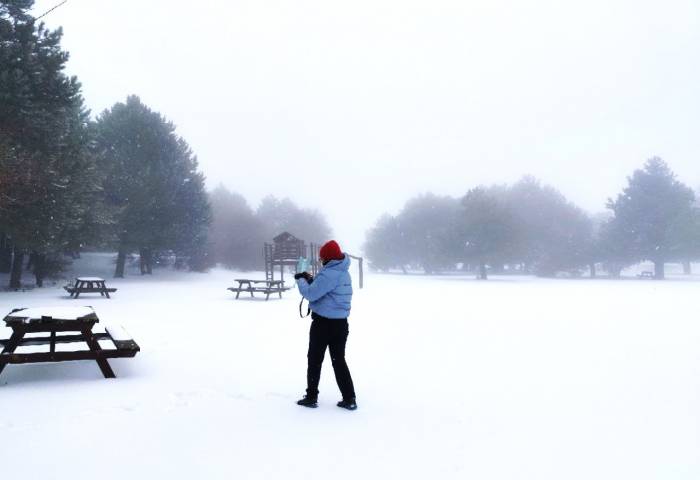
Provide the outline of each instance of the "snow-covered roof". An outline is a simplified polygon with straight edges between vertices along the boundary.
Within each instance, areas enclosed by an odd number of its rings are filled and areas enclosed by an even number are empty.
[[[290,233],[285,231],[273,238],[273,242],[275,243],[279,243],[290,242],[298,241],[300,240]]]

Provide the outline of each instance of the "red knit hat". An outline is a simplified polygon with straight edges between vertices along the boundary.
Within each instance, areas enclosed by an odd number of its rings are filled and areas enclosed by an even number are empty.
[[[343,260],[344,256],[337,242],[333,240],[330,240],[321,247],[320,252],[320,257],[324,260]]]

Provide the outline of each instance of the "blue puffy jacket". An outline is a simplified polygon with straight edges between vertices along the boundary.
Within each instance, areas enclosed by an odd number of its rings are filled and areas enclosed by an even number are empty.
[[[349,271],[350,257],[346,254],[344,260],[331,260],[322,268],[310,284],[303,278],[297,279],[297,284],[300,294],[309,301],[311,310],[321,316],[333,319],[346,319],[350,313],[353,290]]]

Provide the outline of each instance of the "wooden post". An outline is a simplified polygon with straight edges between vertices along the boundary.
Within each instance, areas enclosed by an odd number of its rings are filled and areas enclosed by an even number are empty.
[[[84,340],[88,345],[91,352],[96,353],[102,350],[98,342],[93,336],[91,329],[92,329],[92,325],[84,327],[81,331]],[[102,373],[105,378],[115,378],[116,376],[105,358],[97,358],[96,361]]]
[[[359,259],[359,286],[361,290],[363,287],[363,259],[361,256]]]
[[[363,265],[364,261],[363,257],[358,257],[348,254],[347,254],[349,257],[353,259],[358,261],[359,273],[359,285],[360,289],[362,289],[364,285],[364,274]]]

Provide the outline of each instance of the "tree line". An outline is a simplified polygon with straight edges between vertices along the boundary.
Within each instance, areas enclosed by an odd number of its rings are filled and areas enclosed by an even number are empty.
[[[266,196],[255,210],[251,207],[242,195],[229,191],[225,186],[219,186],[210,193],[210,201],[213,219],[210,230],[210,250],[212,260],[226,267],[244,270],[262,269],[264,263],[263,244],[277,235],[285,231],[307,242],[320,244],[330,238],[332,231],[324,216],[318,210],[301,208],[288,198],[280,199],[273,196]]]
[[[115,274],[123,277],[126,257],[132,252],[140,252],[142,273],[150,273],[157,254],[171,250],[191,269],[201,269],[207,265],[206,234],[211,214],[202,174],[198,170],[197,159],[185,140],[177,135],[173,124],[133,96],[105,111],[92,120],[84,102],[79,81],[63,72],[69,55],[60,47],[61,29],[50,31],[28,13],[33,0],[0,1],[0,272],[10,273],[10,288],[20,288],[23,269],[30,269],[41,287],[44,278],[63,269],[65,253],[76,254],[88,246],[114,249],[119,252]]]
[[[264,243],[285,230],[309,242],[324,242],[332,233],[324,217],[316,210],[298,208],[291,200],[266,197],[254,211],[243,197],[221,186],[208,194],[195,154],[184,139],[176,134],[176,126],[133,95],[99,114],[93,121],[85,105],[78,79],[64,73],[69,54],[61,49],[61,28],[51,32],[28,13],[33,0],[0,0],[0,273],[10,273],[10,288],[20,288],[23,270],[32,272],[39,287],[45,278],[61,272],[67,260],[86,248],[118,251],[114,276],[123,278],[127,259],[134,252],[139,254],[141,274],[150,274],[159,257],[176,255],[175,265],[201,271],[217,263],[233,268],[247,269],[262,268]]]
[[[700,259],[700,211],[693,190],[681,183],[662,159],[654,156],[629,177],[627,186],[613,199],[607,200],[607,213],[591,216],[568,200],[554,188],[542,184],[533,177],[526,177],[512,185],[479,186],[470,190],[460,198],[427,194],[410,199],[396,216],[384,214],[367,234],[364,250],[372,266],[379,270],[421,268],[427,273],[460,269],[477,271],[479,278],[487,278],[489,272],[518,272],[551,277],[563,273],[579,275],[587,271],[594,278],[600,269],[617,278],[625,267],[644,261],[654,262],[654,278],[664,278],[664,263],[683,262],[685,272],[690,274],[690,261]]]

